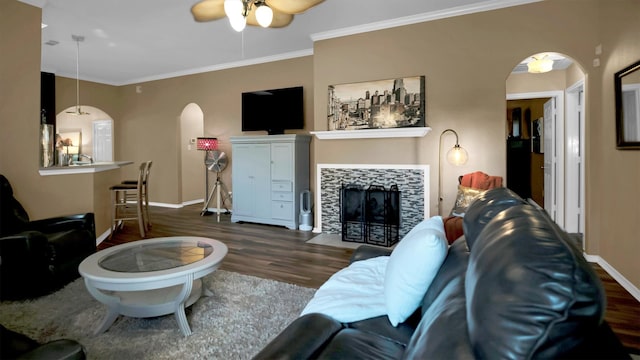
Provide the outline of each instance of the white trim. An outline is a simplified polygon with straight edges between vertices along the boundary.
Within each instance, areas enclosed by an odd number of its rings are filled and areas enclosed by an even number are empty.
[[[111,232],[111,226],[109,229],[104,232],[96,238],[96,246],[103,242],[106,238],[108,238]]]
[[[640,301],[640,289],[628,280],[612,266],[606,261],[597,255],[589,255],[585,253],[584,255],[586,260],[589,262],[596,263],[599,265],[627,291],[637,300]]]
[[[174,204],[168,203],[150,202],[149,205],[152,206],[156,206],[161,207],[178,209],[183,207],[187,205],[192,205],[189,203]],[[195,200],[194,200],[193,204],[198,203],[203,201],[201,200],[199,201]]]
[[[571,232],[584,233],[585,225],[585,158],[586,127],[585,108],[585,79],[581,79],[566,89],[565,144],[565,154],[567,167],[565,177],[566,182],[565,189],[566,204],[565,215],[565,224],[568,231]],[[573,195],[569,189],[574,188],[577,180],[580,192]],[[579,169],[573,166],[579,161],[581,163]],[[579,105],[580,95],[582,90],[582,103]],[[586,241],[582,241],[584,251],[586,248]],[[574,148],[575,144],[579,144],[579,148]],[[576,115],[581,112],[581,119]],[[573,218],[578,214],[578,219]],[[580,134],[577,129],[581,129]],[[578,208],[577,203],[581,206]]]
[[[204,203],[204,199],[195,199],[197,200],[193,200],[182,202],[182,207],[196,204],[200,203]],[[163,205],[158,205],[161,206]]]
[[[272,62],[285,60],[313,55],[313,49],[311,48],[268,56],[243,60],[197,68],[171,73],[162,74],[135,79],[130,79],[122,83],[111,83],[103,81],[97,81],[99,82],[115,86],[119,86],[171,78],[202,73],[229,69]],[[83,80],[92,81],[88,79],[81,79]]]
[[[314,135],[319,139],[343,139],[366,138],[385,138],[408,137],[423,137],[432,130],[430,127],[407,127],[405,128],[375,129],[347,130],[321,131],[311,131],[310,134]]]
[[[536,92],[516,93],[510,93],[506,94],[507,100],[519,100],[526,99],[541,98],[545,98],[557,96],[564,96],[564,91],[560,90],[555,90],[551,91]]]
[[[389,164],[342,164],[318,163],[316,167],[316,202],[315,200],[316,217],[315,221],[316,226],[312,231],[315,233],[322,233],[322,209],[321,186],[321,170],[324,169],[409,169],[414,170],[416,169],[424,171],[424,217],[426,219],[430,217],[429,205],[430,201],[430,186],[429,182],[430,178],[430,165]]]
[[[21,2],[37,7],[42,8],[46,5],[47,1],[48,0],[18,0]]]
[[[453,17],[488,11],[509,7],[538,2],[543,0],[491,0],[479,3],[451,8],[443,10],[435,11],[382,21],[334,30],[312,34],[310,36],[314,42],[329,39],[391,28],[436,20]]]

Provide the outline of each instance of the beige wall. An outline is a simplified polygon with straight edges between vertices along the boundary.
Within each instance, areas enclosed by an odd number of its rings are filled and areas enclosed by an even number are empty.
[[[367,148],[367,154],[359,157],[360,162],[395,163],[423,163],[432,165],[431,179],[431,214],[437,209],[438,155],[438,136],[444,129],[453,128],[459,133],[461,145],[469,151],[470,161],[458,169],[447,165],[443,168],[444,209],[450,209],[455,196],[457,176],[478,169],[490,174],[505,176],[506,171],[505,134],[505,81],[514,67],[526,57],[542,51],[561,52],[586,63],[590,62],[591,47],[575,41],[576,36],[597,39],[597,30],[591,25],[597,17],[597,8],[578,1],[552,1],[412,25],[347,37],[316,42],[314,54],[314,84],[316,92],[326,91],[328,85],[347,82],[412,75],[426,75],[427,87],[427,123],[434,131],[422,139],[335,141],[330,144],[331,152],[320,150],[325,142],[316,142],[317,162],[341,162],[344,153],[349,158]],[[316,129],[326,129],[326,97],[317,96],[315,101]],[[543,73],[536,81],[552,82],[550,88],[565,89],[565,78]],[[571,12],[583,20],[577,22],[570,16]]]
[[[640,59],[640,1],[607,1],[605,6],[603,1],[599,10],[602,18],[601,40],[603,47],[603,54],[601,58],[601,69],[602,75],[598,84],[602,90],[599,98],[592,102],[590,108],[592,116],[588,128],[589,140],[587,154],[590,160],[587,164],[587,191],[589,195],[587,206],[587,229],[589,236],[598,242],[597,253],[638,288],[640,288],[640,263],[637,258],[640,253],[640,242],[638,238],[640,231],[640,192],[637,187],[640,182],[640,151],[623,151],[615,149],[615,112],[613,83],[614,73]]]
[[[102,109],[113,117],[116,130],[116,158],[136,161],[153,160],[152,201],[176,204],[183,202],[180,189],[189,185],[180,183],[179,118],[183,108],[192,101],[203,109],[205,135],[220,137],[222,150],[230,152],[229,136],[240,134],[240,96],[241,91],[301,85],[305,86],[306,130],[326,130],[327,85],[417,75],[426,75],[427,123],[434,130],[422,138],[342,140],[312,140],[312,176],[317,163],[379,163],[432,165],[430,213],[435,213],[437,202],[437,179],[438,137],[445,128],[453,128],[460,134],[460,144],[469,151],[470,161],[458,169],[447,165],[444,169],[446,208],[451,208],[457,175],[477,170],[505,176],[505,135],[506,81],[511,70],[523,59],[538,52],[551,51],[567,54],[585,71],[587,104],[586,203],[587,253],[600,256],[636,286],[640,288],[640,268],[635,258],[640,251],[637,236],[640,230],[639,208],[640,151],[615,151],[613,88],[612,73],[640,58],[639,31],[640,2],[633,0],[550,0],[537,3],[315,42],[314,56],[119,87],[81,83],[82,102]],[[3,126],[22,135],[20,142],[12,137],[0,144],[0,171],[19,178],[19,192],[32,210],[43,202],[37,191],[46,199],[57,199],[52,193],[70,188],[68,184],[38,177],[37,172],[37,129],[39,77],[39,10],[17,3],[3,1],[1,14],[11,13],[0,25],[1,32],[14,34],[9,44],[2,44],[2,52],[20,54],[14,58],[2,57],[2,74],[11,80],[12,108],[0,110]],[[57,95],[69,106],[74,104],[74,98],[60,93],[76,90],[73,85],[57,79]],[[18,148],[27,161],[18,169],[9,163]],[[594,47],[603,44],[600,67],[593,67]],[[224,171],[224,181],[230,185],[230,171]],[[181,179],[201,187],[198,179]],[[453,146],[453,138],[446,137],[445,146]],[[142,85],[142,94],[135,93],[135,85]],[[56,212],[53,206],[40,214]],[[35,125],[27,125],[32,118]]]
[[[637,42],[640,25],[637,16],[640,3],[631,0],[611,2],[565,0],[544,2],[317,42],[314,49],[314,85],[316,93],[322,93],[332,84],[402,76],[427,75],[427,123],[434,131],[422,139],[314,141],[315,163],[348,162],[377,163],[423,163],[432,165],[431,193],[437,194],[437,168],[438,136],[445,128],[454,128],[460,134],[460,143],[469,151],[470,161],[461,168],[444,167],[443,178],[450,179],[443,190],[449,205],[455,194],[455,179],[458,175],[477,170],[505,176],[505,81],[516,64],[526,57],[539,52],[548,51],[563,53],[574,59],[585,72],[587,88],[587,250],[588,254],[600,254],[638,288],[640,284],[640,270],[634,258],[640,253],[637,238],[639,219],[638,192],[632,190],[640,181],[640,152],[621,152],[615,150],[612,73],[640,57]],[[315,96],[315,129],[326,130],[326,96]],[[555,79],[558,84],[536,86],[535,92],[544,89],[563,89],[579,77],[573,67],[565,78]],[[603,67],[593,68],[594,48],[602,43],[604,50]],[[607,58],[616,52],[622,53],[624,59],[617,59],[609,71]],[[437,198],[434,194],[431,200],[431,212],[435,213]],[[548,81],[549,74],[538,77],[536,82]],[[609,186],[610,180],[620,187]],[[601,37],[601,25],[606,35]],[[607,212],[600,209],[607,204]],[[625,189],[619,194],[616,189]]]
[[[186,201],[193,200],[192,196],[183,198],[181,188],[196,189],[197,193],[202,194],[204,183],[204,173],[200,171],[200,176],[180,178],[180,153],[176,151],[183,140],[180,136],[180,117],[185,106],[193,102],[202,109],[204,116],[204,135],[218,138],[220,149],[226,152],[233,161],[229,136],[241,135],[241,93],[245,91],[286,87],[299,85],[304,87],[307,131],[311,129],[313,95],[312,56],[282,61],[182,77],[120,87],[122,117],[115,119],[117,144],[116,158],[138,162],[150,159],[154,161],[150,193],[151,201],[172,204],[180,204]],[[223,180],[231,190],[231,166],[222,173]],[[142,94],[135,93],[136,85],[142,86]],[[204,168],[200,161],[198,171]]]
[[[38,219],[50,216],[92,211],[93,201],[71,196],[69,194],[82,193],[91,188],[92,183],[88,176],[79,176],[71,183],[67,176],[53,177],[42,177],[38,175],[39,161],[39,139],[38,135],[40,100],[40,82],[41,14],[40,9],[15,1],[0,1],[0,50],[3,54],[0,59],[0,172],[8,178],[14,189],[14,195],[20,200],[32,219]]]

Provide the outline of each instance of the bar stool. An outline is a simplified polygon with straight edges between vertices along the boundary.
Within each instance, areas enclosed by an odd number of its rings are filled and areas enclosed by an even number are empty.
[[[110,187],[111,199],[111,220],[112,220],[110,237],[112,237],[118,227],[123,227],[124,221],[131,220],[137,220],[141,237],[145,238],[145,230],[146,226],[144,216],[143,195],[143,187],[147,163],[140,164],[138,179],[136,184],[118,184]],[[131,206],[135,202],[135,212],[132,211]]]
[[[143,180],[142,193],[142,197],[144,201],[144,210],[143,214],[145,225],[145,229],[150,230],[151,226],[149,211],[149,192],[148,188],[150,175],[150,169],[152,165],[153,161],[148,161],[144,163],[146,167],[145,167]],[[139,180],[124,180],[121,184],[132,185],[137,185]]]

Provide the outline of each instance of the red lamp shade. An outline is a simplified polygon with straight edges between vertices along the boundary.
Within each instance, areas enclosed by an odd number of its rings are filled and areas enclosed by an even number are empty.
[[[197,150],[209,151],[218,149],[218,143],[217,138],[199,137],[197,139]]]

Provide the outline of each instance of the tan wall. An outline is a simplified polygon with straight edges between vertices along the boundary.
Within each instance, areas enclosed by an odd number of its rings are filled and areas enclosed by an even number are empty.
[[[313,96],[312,57],[304,57],[289,60],[225,70],[120,87],[123,113],[121,118],[115,120],[117,125],[116,132],[118,143],[116,157],[138,162],[150,159],[154,161],[150,193],[151,201],[172,204],[180,204],[185,201],[193,200],[192,196],[183,199],[180,189],[185,188],[195,189],[199,193],[203,193],[204,173],[199,176],[180,178],[180,154],[176,150],[181,142],[180,135],[180,115],[187,104],[194,103],[201,107],[204,116],[204,135],[218,138],[220,149],[226,152],[233,161],[229,136],[241,135],[241,93],[245,91],[297,86],[303,86],[305,93],[305,111],[307,131],[311,129]],[[222,174],[224,183],[231,189],[231,169],[230,165]],[[142,93],[138,94],[134,91],[136,85],[142,86]],[[255,134],[266,134],[264,131]]]
[[[39,161],[39,137],[40,81],[41,13],[40,9],[15,1],[1,1],[0,7],[0,48],[3,55],[0,58],[0,172],[8,178],[14,189],[14,193],[33,220],[58,215],[92,211],[93,201],[69,195],[77,193],[83,194],[92,184],[86,176],[76,177],[72,183],[67,176],[42,177],[38,175]]]
[[[421,139],[314,141],[315,163],[350,162],[373,163],[419,163],[432,165],[431,179],[431,212],[435,213],[437,198],[438,135],[446,128],[454,128],[460,134],[460,143],[469,151],[470,159],[465,166],[453,169],[448,165],[443,169],[445,202],[444,209],[449,208],[455,194],[455,179],[458,175],[477,170],[505,176],[505,81],[516,64],[528,56],[545,51],[564,53],[574,59],[585,72],[587,91],[587,217],[587,253],[601,254],[637,287],[640,283],[640,271],[634,258],[638,253],[639,192],[631,190],[639,183],[639,152],[622,152],[614,150],[612,72],[638,59],[638,2],[633,0],[616,2],[594,1],[563,0],[544,2],[317,42],[314,48],[314,86],[317,94],[326,93],[328,85],[402,76],[427,75],[427,123],[434,131]],[[326,130],[326,96],[315,96],[315,129]],[[547,81],[547,76],[558,84],[549,85],[549,89],[563,89],[578,78],[573,67],[566,78],[555,79],[552,74],[540,75],[535,82]],[[603,67],[593,68],[594,48],[602,42],[604,50]],[[607,59],[614,52],[624,53],[623,59],[614,58],[615,66],[609,66]],[[600,178],[605,174],[616,174],[613,186]],[[548,86],[539,85],[535,90],[518,89],[513,92],[541,91]],[[601,26],[606,29],[608,43],[600,39]],[[626,190],[620,194],[614,191],[618,188]],[[625,221],[617,219],[622,211]],[[605,18],[599,16],[606,7]],[[604,202],[608,211],[600,210]]]
[[[222,150],[230,152],[229,136],[240,134],[240,95],[241,91],[301,85],[305,86],[307,130],[326,130],[327,85],[417,75],[426,75],[427,123],[434,131],[422,138],[362,140],[312,140],[312,176],[317,163],[364,163],[431,164],[431,214],[436,210],[438,137],[446,127],[458,130],[461,145],[469,151],[470,161],[461,167],[444,166],[446,209],[452,204],[457,175],[477,170],[505,176],[505,108],[506,80],[511,70],[523,59],[532,54],[547,51],[563,53],[575,60],[585,72],[587,105],[586,203],[587,253],[599,255],[636,286],[640,288],[640,268],[635,258],[639,252],[637,237],[640,224],[639,213],[640,151],[615,151],[613,88],[612,73],[640,58],[639,23],[640,2],[633,0],[551,0],[526,5],[315,42],[314,56],[114,88],[91,83],[81,84],[82,102],[102,109],[113,117],[116,130],[116,158],[136,161],[155,160],[151,192],[153,201],[178,204],[182,202],[180,178],[179,117],[184,106],[193,101],[203,109],[205,134],[220,137]],[[74,187],[62,179],[45,179],[37,175],[37,133],[40,45],[39,10],[14,1],[4,1],[2,7],[0,26],[3,34],[12,34],[8,42],[2,37],[2,52],[20,55],[0,59],[4,84],[12,84],[9,105],[0,109],[3,141],[0,145],[0,172],[14,176],[19,185],[17,193],[25,197],[27,208],[41,216],[70,208],[57,202],[65,197],[54,194],[71,193]],[[603,44],[602,67],[593,67],[594,47]],[[23,159],[17,167],[13,165],[18,152]],[[225,171],[223,180],[230,185],[230,171]],[[142,94],[135,93],[135,85],[143,85]],[[445,146],[453,145],[452,137],[446,137]],[[96,180],[88,186],[105,186]],[[73,97],[64,106],[74,105]]]
[[[89,105],[98,108],[106,113],[114,119],[118,118],[121,112],[120,93],[119,88],[114,86],[81,80],[79,83],[80,95],[80,105]],[[76,79],[57,76],[55,77],[56,87],[56,113],[60,113],[68,108],[76,105]],[[116,137],[115,141],[119,140]]]
[[[587,191],[589,195],[587,199],[587,234],[599,242],[597,253],[638,288],[640,288],[640,266],[637,258],[640,253],[640,242],[637,237],[640,232],[640,192],[637,187],[640,182],[640,151],[623,151],[615,149],[615,112],[613,83],[614,73],[640,59],[640,1],[607,1],[602,1],[600,8],[602,19],[601,37],[603,52],[601,59],[601,84],[602,94],[591,103],[598,106],[590,106],[593,116],[589,122],[587,155],[590,160],[587,164]]]
[[[455,169],[447,164],[443,168],[444,209],[450,209],[455,196],[457,176],[478,169],[490,174],[505,176],[506,171],[505,134],[505,81],[514,67],[525,58],[538,52],[551,51],[563,53],[584,63],[590,63],[592,48],[574,40],[578,37],[597,39],[597,32],[591,24],[597,17],[596,2],[551,1],[418,24],[317,42],[314,51],[314,85],[317,93],[327,92],[327,85],[401,76],[426,75],[427,123],[434,131],[421,139],[369,140],[346,140],[327,142],[315,142],[316,162],[344,162],[356,156],[360,162],[377,163],[422,163],[432,165],[430,213],[434,213],[437,206],[438,158],[438,136],[445,128],[452,128],[458,132],[461,145],[468,150],[470,159],[466,165]],[[315,104],[316,129],[326,129],[326,96],[317,96]],[[565,78],[552,74],[543,74],[534,81],[550,83],[549,88],[565,89]],[[570,16],[571,12],[582,20],[578,23]],[[362,155],[362,148],[367,148],[366,154]]]

